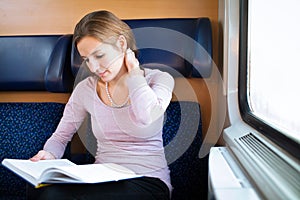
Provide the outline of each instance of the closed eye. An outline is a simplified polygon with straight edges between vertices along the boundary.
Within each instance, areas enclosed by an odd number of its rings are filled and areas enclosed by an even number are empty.
[[[99,55],[95,55],[96,60],[97,59],[100,59],[105,55],[103,54]]]

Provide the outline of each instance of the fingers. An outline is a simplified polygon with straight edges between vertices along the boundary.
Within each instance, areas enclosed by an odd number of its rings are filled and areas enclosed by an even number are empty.
[[[139,68],[139,63],[136,57],[135,56],[134,52],[133,52],[130,48],[126,50],[125,61],[128,71],[129,72],[136,68]]]
[[[126,54],[129,53],[133,52],[129,47],[126,51]]]
[[[36,155],[29,159],[32,161],[38,161],[43,159],[45,155],[45,151],[41,150],[43,151],[39,151]]]
[[[31,158],[30,159],[30,160],[35,162],[36,161],[42,160],[55,159],[55,157],[50,153],[46,151],[42,150],[40,151],[39,151],[36,155]]]

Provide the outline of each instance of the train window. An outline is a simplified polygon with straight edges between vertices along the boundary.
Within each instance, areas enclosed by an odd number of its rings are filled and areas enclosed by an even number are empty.
[[[296,0],[288,0],[284,1],[278,0],[251,0],[245,1],[241,0],[240,47],[240,58],[239,89],[240,105],[244,120],[254,127],[260,130],[270,139],[291,152],[299,148],[300,138],[300,94],[299,90],[300,80],[299,58],[300,48],[300,30],[297,24],[300,17],[300,13],[298,9],[300,5],[300,1]]]

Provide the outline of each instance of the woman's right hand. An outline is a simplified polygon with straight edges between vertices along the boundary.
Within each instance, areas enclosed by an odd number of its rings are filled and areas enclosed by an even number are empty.
[[[142,74],[142,70],[140,70],[139,63],[138,59],[136,58],[134,53],[131,49],[127,49],[126,51],[125,58],[125,62],[127,69],[128,73],[130,73],[134,71],[136,72],[134,73],[138,73]]]
[[[44,150],[40,150],[36,155],[29,159],[32,161],[46,160],[55,159],[55,157],[51,153]]]

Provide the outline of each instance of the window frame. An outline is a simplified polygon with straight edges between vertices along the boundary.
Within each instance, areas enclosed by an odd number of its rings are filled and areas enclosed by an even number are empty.
[[[248,81],[248,75],[247,73],[248,63],[248,10],[249,0],[240,0],[240,10],[239,47],[239,60],[238,64],[239,68],[238,76],[238,97],[239,105],[241,116],[244,122],[248,124],[252,127],[260,132],[266,137],[273,142],[285,150],[289,153],[294,157],[300,160],[300,155],[299,144],[294,140],[288,137],[278,130],[271,126],[265,123],[251,112],[250,106],[248,102],[248,92],[247,94],[248,89],[247,85]]]

